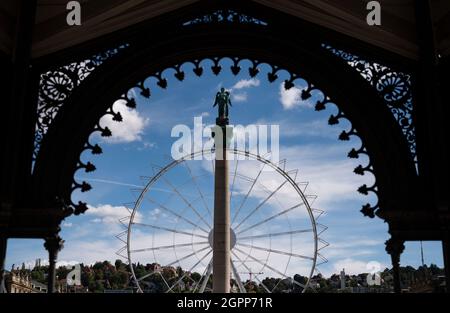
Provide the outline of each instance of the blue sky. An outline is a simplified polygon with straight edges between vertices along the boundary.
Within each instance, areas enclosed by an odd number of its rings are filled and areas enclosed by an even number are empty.
[[[189,65],[184,66],[187,75],[183,83],[176,80],[170,70],[163,75],[168,79],[168,88],[164,90],[156,86],[153,78],[144,82],[153,91],[149,100],[137,96],[137,110],[131,110],[118,101],[113,107],[120,111],[124,119],[121,123],[111,121],[110,117],[103,117],[100,123],[112,129],[113,137],[105,139],[93,133],[89,141],[99,143],[105,152],[97,157],[85,152],[81,159],[93,162],[98,169],[90,175],[79,171],[76,175],[79,179],[89,181],[94,190],[83,194],[74,192],[73,201],[83,200],[91,207],[85,215],[70,217],[63,222],[61,236],[67,241],[59,257],[61,264],[77,262],[90,263],[106,259],[116,260],[115,253],[123,244],[114,236],[124,230],[117,219],[130,215],[124,205],[135,201],[140,192],[131,190],[144,185],[154,173],[154,164],[162,166],[170,162],[171,147],[176,138],[171,137],[171,129],[179,123],[194,128],[194,117],[202,116],[204,124],[212,124],[217,112],[212,107],[215,94],[222,86],[232,91],[231,122],[242,125],[257,124],[280,125],[280,159],[287,158],[286,169],[299,169],[297,181],[309,182],[307,193],[319,196],[312,206],[325,211],[318,221],[329,228],[320,236],[331,245],[320,252],[329,260],[318,268],[326,276],[345,268],[348,273],[365,272],[367,263],[373,261],[379,262],[382,268],[389,266],[390,260],[384,249],[384,242],[388,239],[387,226],[382,220],[365,218],[359,211],[364,203],[376,203],[376,197],[360,195],[356,190],[362,184],[372,185],[374,177],[354,175],[353,169],[360,164],[367,165],[368,159],[347,159],[349,149],[361,147],[358,137],[344,143],[337,139],[340,132],[350,127],[346,120],[332,127],[327,124],[328,117],[337,110],[332,104],[319,113],[314,110],[313,103],[324,95],[317,91],[309,101],[300,101],[299,94],[305,82],[297,79],[295,88],[285,91],[281,84],[288,75],[283,72],[275,83],[269,83],[266,78],[267,69],[262,65],[260,75],[253,79],[249,78],[243,62],[241,74],[235,76],[230,73],[228,60],[221,63],[223,72],[219,76],[212,75],[206,60],[204,75],[198,79],[192,72]],[[33,263],[36,258],[47,259],[40,240],[9,240],[7,267],[24,262]],[[143,228],[135,230],[136,246],[143,248],[153,245],[173,242],[182,238]],[[202,206],[186,173],[186,168],[180,168],[168,173],[167,178],[183,192],[194,205]],[[139,221],[169,226],[175,221],[149,201],[137,214]],[[183,212],[181,199],[173,196],[167,183],[161,181],[152,192],[151,198]],[[212,186],[207,180],[211,175],[210,163],[202,161],[191,161],[190,165],[199,176],[200,185],[208,202],[212,200]],[[284,251],[308,253],[308,237],[290,242],[282,238],[271,241],[270,246]],[[439,242],[424,242],[425,262],[442,265],[442,250]],[[419,243],[407,243],[401,264],[417,267],[420,263]],[[258,213],[261,218],[275,212],[277,200],[281,207],[295,195],[287,189]],[[284,268],[289,261],[287,273],[306,271],[309,264],[283,260],[280,256],[271,255],[270,263]],[[284,228],[296,229],[306,227],[308,220],[291,215],[290,220],[272,224],[273,229]],[[272,189],[271,177],[261,181],[265,184],[248,202],[249,209],[265,197],[263,188]],[[172,255],[141,255],[139,261],[169,261]],[[236,189],[236,203],[240,201],[247,187],[243,181]],[[242,172],[254,177],[255,163],[249,162]],[[178,220],[177,229],[187,229],[191,226]],[[191,212],[183,215],[193,221],[196,216]],[[263,254],[254,251],[256,258],[266,258]],[[258,270],[258,264],[252,264],[252,269]],[[183,255],[183,247],[175,251]],[[140,94],[130,90],[130,95]]]

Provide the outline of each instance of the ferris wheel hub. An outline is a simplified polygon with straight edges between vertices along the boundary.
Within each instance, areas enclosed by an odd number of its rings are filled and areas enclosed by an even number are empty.
[[[236,244],[237,238],[235,233],[233,229],[231,227],[230,229],[230,250],[234,248]],[[212,228],[209,233],[208,237],[208,241],[211,248],[213,248],[213,242],[214,232],[214,228]]]

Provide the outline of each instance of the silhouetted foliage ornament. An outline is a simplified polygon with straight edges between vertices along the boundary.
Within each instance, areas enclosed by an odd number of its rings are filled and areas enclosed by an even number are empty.
[[[326,106],[324,101],[322,101],[318,100],[315,105],[315,111],[320,111],[325,110]]]
[[[211,69],[214,74],[215,75],[219,75],[222,69],[222,67],[218,65],[213,65],[211,68]]]
[[[150,94],[150,89],[148,88],[142,88],[142,89],[140,93],[143,97],[148,98],[150,97],[151,93]]]
[[[359,165],[354,169],[354,173],[358,175],[364,175],[365,171],[365,169],[361,166],[363,165]]]
[[[301,98],[303,101],[308,100],[311,96],[311,94],[309,90],[302,90],[301,93]]]
[[[358,192],[364,195],[368,195],[369,189],[365,183],[364,185],[363,185],[358,188]]]
[[[350,133],[345,131],[344,132],[343,130],[339,136],[339,140],[345,141],[349,141],[350,139]]]
[[[81,185],[81,192],[86,192],[92,189],[91,185],[88,183],[84,181],[83,181]]]
[[[158,79],[157,85],[163,89],[166,89],[167,87],[167,80],[163,78],[159,80]]]
[[[133,109],[136,108],[136,102],[134,98],[130,98],[132,99],[128,99],[127,103],[126,101],[126,106]]]
[[[75,205],[75,207],[74,214],[77,215],[84,214],[88,209],[87,204],[83,202],[79,201],[77,205]]]
[[[91,153],[95,155],[102,154],[102,152],[103,152],[101,148],[98,144],[94,144],[96,145],[92,146]]]
[[[108,127],[104,127],[101,131],[101,136],[104,137],[108,137],[112,136],[112,132],[111,131]]]
[[[268,80],[271,84],[272,83],[278,79],[278,75],[277,74],[273,72],[270,72],[267,74]]]
[[[86,166],[85,164],[85,172],[87,173],[95,171],[96,169],[95,165],[90,162],[87,162]]]
[[[174,74],[175,78],[176,78],[178,79],[176,80],[183,81],[185,77],[185,73],[183,71],[179,71]]]
[[[250,67],[248,71],[249,71],[249,73],[250,77],[254,78],[255,77],[259,74],[259,69],[255,66],[251,67]]]
[[[361,213],[365,216],[372,218],[376,217],[375,216],[375,208],[374,208],[368,203],[362,206]]]
[[[328,124],[330,125],[334,125],[339,124],[339,117],[335,115],[331,115],[328,120]]]
[[[115,112],[117,113],[113,113],[113,120],[117,122],[122,122],[123,120],[122,116],[120,112]]]
[[[198,66],[194,68],[193,71],[199,78],[203,73],[203,68],[199,66]]]
[[[287,90],[288,90],[294,87],[294,83],[293,82],[289,80],[285,80],[284,84],[284,88]]]
[[[230,68],[233,75],[238,75],[241,69],[242,68],[236,65],[232,65]]]

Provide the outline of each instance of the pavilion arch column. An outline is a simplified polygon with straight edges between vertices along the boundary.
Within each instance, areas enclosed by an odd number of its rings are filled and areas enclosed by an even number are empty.
[[[47,293],[54,293],[56,289],[55,288],[55,280],[56,264],[57,258],[59,251],[63,248],[64,240],[58,235],[56,235],[51,237],[45,238],[44,248],[48,251],[49,255],[49,263],[48,280]]]
[[[450,231],[446,230],[444,234],[444,237],[442,241],[443,251],[443,257],[445,274],[446,284],[446,292],[450,294]]]
[[[5,285],[4,284],[4,274],[5,262],[7,247],[7,238],[3,236],[0,236],[0,293],[3,293],[7,291],[5,290],[4,289]]]
[[[391,256],[391,260],[393,268],[393,272],[394,290],[395,293],[399,293],[401,292],[400,269],[400,257],[405,248],[403,239],[402,241],[396,238],[392,237],[392,238],[386,241],[386,249],[387,253]]]

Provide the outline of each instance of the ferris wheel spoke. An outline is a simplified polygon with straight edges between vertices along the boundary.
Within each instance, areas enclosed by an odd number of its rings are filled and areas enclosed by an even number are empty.
[[[232,260],[231,258],[231,263],[233,274],[238,285],[239,289],[241,293],[246,293],[246,289],[245,289],[239,274],[234,264],[233,258]]]
[[[179,190],[165,178],[163,176],[163,179],[184,202],[188,205],[199,218],[207,225],[210,230],[211,228],[211,227],[206,221],[199,213],[191,203],[178,191]]]
[[[238,237],[237,240],[243,240],[260,238],[273,237],[286,235],[290,235],[294,234],[311,232],[314,230],[312,229],[302,229],[298,230],[284,232],[272,233],[260,235],[247,236],[243,237]]]
[[[130,250],[130,252],[135,253],[150,251],[160,250],[169,249],[173,248],[190,246],[194,245],[198,245],[209,244],[209,242],[208,241],[205,241],[201,242],[195,242],[191,243],[179,244],[170,245],[147,248],[144,248],[140,249]]]
[[[188,164],[188,162],[184,162],[184,163],[187,168],[193,182],[199,194],[206,209],[211,218],[212,218],[212,214],[211,211],[208,206],[204,196],[199,187],[196,179],[194,176],[190,167]]]
[[[240,211],[244,205],[249,196],[253,189],[261,174],[265,166],[265,164],[263,164],[260,169],[258,173],[248,191],[246,195],[242,201],[239,207],[235,213],[232,220],[231,224],[235,224],[234,223]]]
[[[209,250],[206,254],[195,263],[188,271],[184,272],[184,273],[180,279],[171,286],[167,292],[173,291],[171,290],[180,283],[186,276],[189,273],[203,260],[213,251],[211,250]]]
[[[238,165],[239,161],[239,158],[236,158],[236,160],[234,172],[232,183],[230,190],[230,205],[232,202],[232,198],[234,190],[235,181],[237,174]]]
[[[197,251],[194,251],[194,252],[187,255],[168,264],[167,266],[171,266],[175,264],[180,262],[181,261],[185,260],[197,254],[198,253],[208,249],[209,248],[210,250],[210,246],[208,246],[206,247],[201,249]],[[211,249],[210,252],[212,251]]]
[[[159,272],[155,271],[153,271],[149,273],[144,275],[144,276],[141,277],[137,279],[138,282],[143,280],[148,277],[149,277],[154,274],[159,274]]]
[[[276,214],[263,220],[248,227],[243,230],[240,231],[236,234],[240,234],[243,233],[247,231],[263,224],[267,222],[285,214],[305,204],[303,203],[302,203],[294,206]]]
[[[231,251],[232,253],[246,269],[249,273],[253,272],[251,270],[239,256],[233,251]],[[259,279],[257,275],[254,275],[255,278],[266,291],[266,292],[271,293],[271,292],[267,286]],[[240,252],[245,255],[246,254],[241,251]]]
[[[249,244],[246,244],[237,242],[236,245],[238,245],[246,247],[255,249],[272,253],[280,254],[294,257],[311,260],[313,260],[315,259],[311,257],[298,254],[292,253],[287,252],[273,249],[261,247]]]
[[[203,293],[209,280],[210,275],[211,277],[212,267],[212,256],[207,266],[203,272],[202,277],[197,283],[196,281],[196,285],[192,292],[194,293],[199,285],[201,283],[202,283],[199,290],[200,293]]]
[[[157,205],[161,208],[175,216],[185,221],[191,225],[195,227],[197,227],[204,232],[209,234],[209,232],[192,221],[188,219],[180,214],[177,213],[166,206],[146,196],[146,199],[152,203]]]
[[[258,263],[265,267],[266,267],[271,270],[283,277],[289,279],[294,283],[305,289],[306,288],[305,285],[302,284],[296,281],[290,277],[278,270],[267,264],[265,264],[261,262],[257,259],[250,255],[248,255],[249,257]],[[244,254],[246,253],[237,248],[234,248],[238,251]]]
[[[257,205],[255,209],[253,209],[251,213],[246,216],[236,227],[234,230],[236,231],[243,223],[255,213],[274,195],[289,181],[286,180],[281,184],[259,204]]]
[[[192,233],[186,232],[179,230],[174,229],[161,226],[154,225],[145,223],[139,223],[133,222],[132,224],[134,225],[148,227],[156,229],[163,230],[175,233],[183,234],[185,235],[203,238],[208,239],[208,236],[201,235]]]

